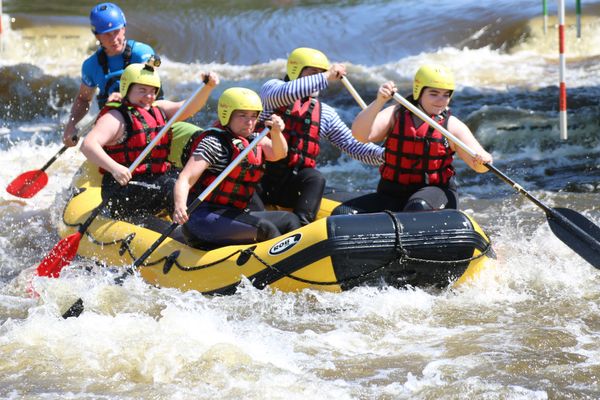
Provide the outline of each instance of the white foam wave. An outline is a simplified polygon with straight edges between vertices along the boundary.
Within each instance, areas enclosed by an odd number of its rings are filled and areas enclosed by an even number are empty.
[[[392,62],[371,66],[355,64],[350,60],[331,60],[348,63],[351,76],[362,80],[375,82],[374,91],[379,83],[390,79],[395,81],[404,88],[409,88],[413,75],[421,64],[435,62],[446,64],[454,71],[459,90],[465,88],[490,89],[503,91],[519,88],[523,90],[533,90],[549,86],[557,86],[559,81],[557,44],[554,31],[544,35],[539,32],[539,21],[535,19],[529,24],[532,26],[530,36],[520,44],[507,51],[503,49],[493,49],[489,46],[474,49],[452,46],[408,56]],[[12,65],[24,62],[32,62],[50,75],[67,75],[75,79],[79,78],[81,62],[95,49],[93,37],[86,26],[52,26],[52,35],[47,35],[48,27],[43,26],[16,30],[7,30],[5,34],[6,56],[1,58],[0,65]],[[198,74],[208,69],[217,72],[227,81],[264,81],[269,78],[282,76],[285,69],[285,60],[278,58],[265,63],[250,65],[234,65],[227,63],[181,63],[169,60],[165,56],[161,74],[168,84],[176,89],[184,82],[199,81]],[[572,40],[568,44],[566,81],[568,87],[594,86],[600,84],[600,67],[595,60],[599,54],[593,40],[600,27],[599,18],[585,17],[584,22],[585,34],[582,39]],[[574,29],[572,23],[568,29],[569,34]]]

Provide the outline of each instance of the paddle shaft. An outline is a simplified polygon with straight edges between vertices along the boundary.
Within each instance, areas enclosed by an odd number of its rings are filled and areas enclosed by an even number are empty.
[[[600,243],[593,237],[571,221],[563,216],[555,210],[547,206],[534,196],[528,192],[520,185],[495,167],[493,164],[485,163],[484,165],[497,176],[502,180],[512,186],[518,192],[530,200],[539,207],[544,210],[548,218],[551,218],[562,224],[572,232],[600,251]],[[393,98],[416,115],[426,123],[434,128],[474,158],[476,153],[463,142],[413,104],[397,93],[395,93]]]
[[[189,205],[186,211],[189,216],[214,190],[241,162],[248,154],[269,132],[269,128],[265,128],[219,175],[215,179],[208,187],[204,189],[200,195]],[[180,224],[172,223],[169,227],[151,246],[151,247],[136,260],[124,275],[133,272],[133,268],[139,267],[149,256],[176,228]]]
[[[342,83],[345,87],[362,109],[366,109],[367,105],[361,97],[360,95],[355,89],[348,79],[344,76],[341,79]]]
[[[44,171],[61,155],[69,148],[67,146],[63,146],[43,167],[39,170],[40,172]]]
[[[94,125],[95,121],[97,117],[96,115],[92,120],[79,130],[77,132],[73,137],[73,141],[74,141],[85,134],[89,132]],[[61,155],[70,147],[65,145],[39,170],[44,171]]]

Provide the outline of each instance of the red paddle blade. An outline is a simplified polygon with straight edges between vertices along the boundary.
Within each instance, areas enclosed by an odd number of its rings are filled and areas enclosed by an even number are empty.
[[[39,276],[58,277],[63,267],[69,264],[76,254],[80,240],[82,235],[79,231],[60,240],[46,257],[41,262],[37,269],[37,275]]]
[[[15,196],[23,198],[31,198],[36,194],[44,187],[45,187],[48,181],[48,176],[43,170],[33,170],[21,174],[10,183],[6,188],[7,192]]]

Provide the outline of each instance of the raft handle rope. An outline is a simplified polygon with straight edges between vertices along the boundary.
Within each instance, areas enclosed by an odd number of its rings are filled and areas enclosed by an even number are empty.
[[[394,225],[396,236],[396,241],[397,251],[401,254],[397,260],[401,262],[406,261],[413,261],[422,263],[437,264],[453,264],[473,261],[489,254],[492,250],[491,241],[487,241],[484,249],[480,251],[480,254],[463,259],[455,260],[436,260],[424,259],[410,256],[403,247],[400,235],[401,231],[398,228],[402,226],[396,217],[394,213],[388,210],[382,211],[390,216]]]
[[[394,226],[395,240],[395,246],[398,256],[390,261],[362,274],[347,278],[335,281],[323,282],[315,281],[302,278],[295,276],[291,273],[287,273],[280,270],[267,262],[254,252],[252,248],[243,251],[248,252],[255,258],[264,265],[282,275],[296,281],[313,285],[323,285],[321,286],[337,285],[358,280],[359,279],[368,276],[381,269],[386,268],[395,262],[414,261],[438,264],[454,264],[468,262],[478,259],[488,254],[492,248],[489,242],[480,254],[464,259],[450,261],[440,260],[432,260],[410,257],[402,245],[401,235],[402,231],[402,226],[392,211],[384,210],[390,217]]]

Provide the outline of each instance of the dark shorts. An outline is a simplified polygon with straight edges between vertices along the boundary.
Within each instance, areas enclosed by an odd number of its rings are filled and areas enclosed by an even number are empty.
[[[290,170],[283,174],[265,174],[257,190],[260,197],[265,204],[271,204],[283,207],[292,208],[294,213],[298,216],[302,224],[305,225],[315,220],[317,214],[320,207],[321,201],[325,187],[326,180],[320,172],[313,168],[305,168],[295,172]]]
[[[153,174],[148,174],[134,175],[131,181],[125,186],[119,185],[109,173],[104,174],[102,184],[102,198],[111,197],[107,209],[110,215],[114,218],[127,220],[142,215],[155,215],[165,210],[170,214],[172,214],[174,203],[173,195],[174,187],[178,174],[178,170],[171,170],[159,175]]]
[[[457,187],[453,179],[447,186],[421,185],[401,185],[382,180],[380,180],[376,194],[372,193],[355,198],[344,202],[333,211],[333,215],[376,212],[387,210],[395,212],[408,211],[412,211],[416,209],[458,209],[458,196]]]

